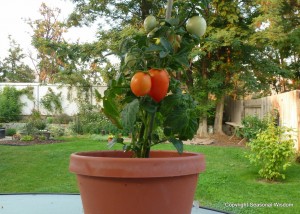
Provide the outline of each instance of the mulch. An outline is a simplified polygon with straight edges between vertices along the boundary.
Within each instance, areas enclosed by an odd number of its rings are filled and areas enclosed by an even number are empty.
[[[65,141],[59,140],[41,140],[35,139],[37,140],[29,141],[12,140],[0,140],[0,145],[17,146],[24,146],[37,145],[41,145],[50,144],[61,143]]]
[[[184,144],[192,145],[196,145],[215,146],[226,146],[241,147],[245,147],[246,145],[246,140],[244,140],[238,137],[234,136],[230,136],[223,134],[211,134],[213,135],[209,135],[206,137],[197,137],[191,140],[185,141]]]

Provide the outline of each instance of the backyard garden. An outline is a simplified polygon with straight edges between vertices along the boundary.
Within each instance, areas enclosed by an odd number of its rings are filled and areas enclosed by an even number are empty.
[[[48,7],[44,2],[40,7],[41,19],[27,21],[32,29],[32,44],[37,52],[37,59],[30,58],[36,68],[35,72],[20,62],[23,56],[22,51],[12,38],[8,56],[0,64],[0,137],[0,193],[8,194],[23,193],[81,193],[84,213],[135,213],[150,214],[157,213],[172,214],[175,210],[179,214],[189,214],[194,199],[202,206],[232,213],[300,213],[300,162],[298,128],[285,127],[281,107],[277,101],[263,117],[241,111],[241,124],[235,124],[230,115],[224,109],[228,96],[233,100],[252,99],[299,89],[299,4],[294,1],[222,1],[218,0],[164,1],[95,1],[73,0],[74,8],[66,21],[59,21],[60,9]],[[72,27],[88,26],[94,23],[99,24],[96,41],[89,43],[70,43],[62,37]],[[40,84],[44,84],[48,89],[31,84],[35,76]],[[228,124],[234,125],[232,133],[225,133]],[[29,83],[20,85],[16,83],[21,81]],[[298,126],[297,119],[290,117]]]

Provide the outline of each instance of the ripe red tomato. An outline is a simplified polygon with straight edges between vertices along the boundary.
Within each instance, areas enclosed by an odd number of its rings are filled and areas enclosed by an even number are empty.
[[[165,97],[168,91],[169,83],[169,75],[167,71],[165,70],[151,69],[150,68],[149,73],[151,77],[151,89],[149,93],[149,97],[150,95],[154,101],[159,102]]]
[[[130,87],[133,93],[137,96],[144,96],[149,93],[149,92],[151,88],[151,78],[149,74],[142,72],[137,72],[132,78],[131,80]]]

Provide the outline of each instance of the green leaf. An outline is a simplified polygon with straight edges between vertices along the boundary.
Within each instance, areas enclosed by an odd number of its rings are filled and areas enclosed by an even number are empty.
[[[166,51],[172,53],[173,52],[173,48],[171,43],[164,37],[160,37],[160,42],[162,46],[163,46]]]
[[[148,48],[145,49],[146,52],[152,52],[161,51],[164,49],[162,47],[158,45],[150,44]]]
[[[120,119],[120,115],[117,106],[117,104],[114,99],[110,98],[107,98],[103,100],[103,106],[102,110],[105,115],[110,119],[110,121],[120,129],[122,129],[122,126],[119,120]]]
[[[153,100],[149,97],[145,97],[141,100],[140,104],[140,108],[144,109],[145,111],[149,113],[153,113],[156,112],[157,108],[157,104],[158,105],[155,101],[154,103]]]
[[[198,123],[196,115],[192,109],[178,108],[177,108],[169,114],[165,122],[165,125],[171,127],[173,131],[173,133],[177,133],[179,134],[179,138],[183,140],[192,139],[197,131],[198,127]]]
[[[139,103],[138,99],[134,99],[134,100],[126,105],[121,113],[122,123],[123,127],[126,129],[133,130],[134,125],[136,120],[137,114],[139,110]]]
[[[190,66],[188,58],[184,55],[176,55],[178,56],[174,57],[174,60],[178,63],[183,67],[188,67]]]
[[[96,88],[95,91],[95,96],[97,101],[99,102],[102,98],[102,96]]]
[[[161,107],[161,112],[164,116],[166,118],[164,122],[164,126],[169,127],[174,135],[178,135],[179,139],[185,140],[188,139],[192,139],[198,128],[198,123],[196,110],[196,106],[190,95],[186,94],[176,93],[178,94],[173,94],[166,97]]]
[[[183,153],[183,142],[182,141],[175,138],[170,138],[169,140],[174,146],[178,152],[178,153],[182,154],[180,153]]]
[[[160,51],[159,54],[160,58],[165,58],[168,54],[168,52],[162,51]]]
[[[175,26],[179,25],[179,19],[177,18],[172,18],[164,20],[167,21],[165,22],[171,25],[171,26]]]

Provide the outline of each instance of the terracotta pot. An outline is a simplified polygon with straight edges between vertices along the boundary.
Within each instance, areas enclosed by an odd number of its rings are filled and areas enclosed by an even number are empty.
[[[170,151],[152,151],[149,158],[131,158],[132,153],[120,151],[100,151],[98,152],[85,152],[75,153],[71,155],[70,166],[70,171],[77,174],[77,177],[85,214],[116,214],[120,213],[125,214],[190,214],[199,173],[205,169],[205,163],[203,154],[193,153],[184,153],[180,155],[176,152]]]

